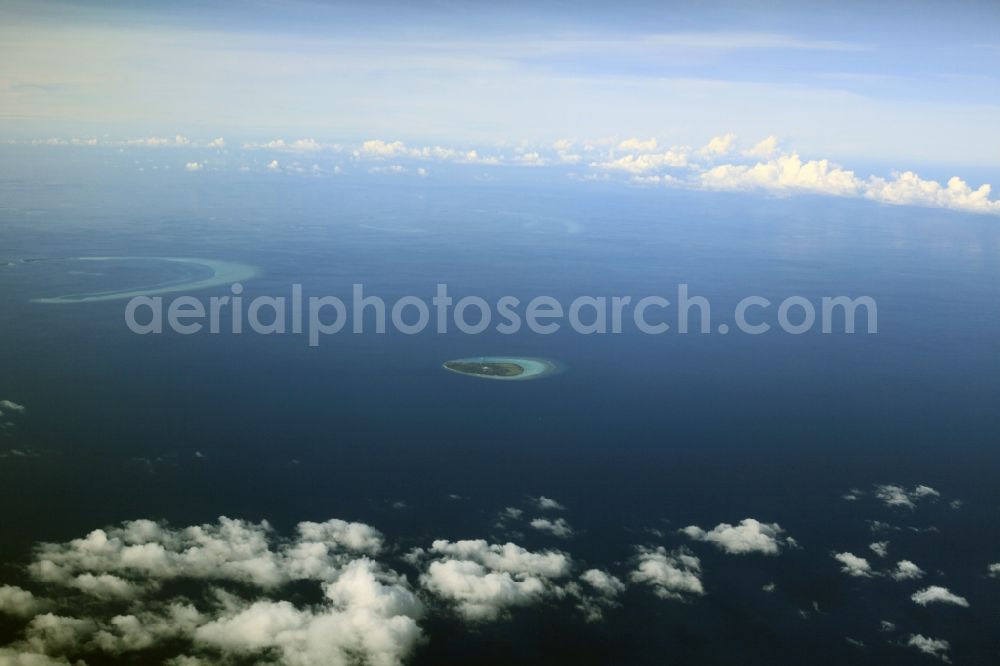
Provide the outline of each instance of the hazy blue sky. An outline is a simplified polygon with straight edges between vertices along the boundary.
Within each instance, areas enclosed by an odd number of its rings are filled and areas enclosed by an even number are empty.
[[[0,134],[7,137],[89,134],[131,135],[156,133],[264,137],[283,132],[339,140],[378,138],[473,144],[653,135],[668,141],[696,145],[725,132],[760,138],[774,134],[806,153],[827,157],[973,165],[1000,164],[1000,6],[996,3],[838,3],[821,10],[794,3],[687,3],[517,4],[472,9],[465,3],[334,4],[314,2],[180,2],[157,8],[107,2],[62,4],[14,1],[0,4]]]

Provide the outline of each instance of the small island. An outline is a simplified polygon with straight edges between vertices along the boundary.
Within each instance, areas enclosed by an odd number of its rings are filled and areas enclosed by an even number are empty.
[[[484,356],[480,357],[458,359],[446,362],[442,365],[446,370],[459,374],[486,379],[513,381],[535,379],[550,375],[558,371],[559,367],[556,363],[544,359],[517,357]]]

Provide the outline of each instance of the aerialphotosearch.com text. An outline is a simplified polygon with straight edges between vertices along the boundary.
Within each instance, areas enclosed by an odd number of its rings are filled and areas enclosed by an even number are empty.
[[[438,284],[430,302],[418,296],[403,296],[388,302],[376,294],[367,294],[362,284],[353,284],[350,299],[330,295],[305,297],[301,283],[292,285],[289,296],[260,295],[250,299],[243,297],[243,284],[234,283],[228,295],[203,298],[187,295],[177,297],[137,296],[128,301],[124,314],[128,328],[137,335],[159,334],[167,330],[184,335],[207,333],[278,335],[307,335],[309,347],[319,346],[323,337],[345,332],[385,334],[390,329],[406,335],[421,334],[430,328],[439,335],[454,331],[475,336],[492,328],[500,334],[516,334],[524,329],[545,336],[566,328],[582,335],[621,334],[631,329],[649,335],[700,333],[760,335],[776,330],[793,336],[817,330],[823,333],[878,333],[876,301],[869,296],[826,296],[814,299],[793,295],[776,302],[762,296],[746,296],[735,305],[726,321],[713,320],[712,305],[707,297],[691,294],[688,283],[678,284],[672,299],[661,295],[629,296],[579,296],[568,302],[544,294],[527,300],[507,295],[491,301],[473,294],[454,299],[446,284]]]

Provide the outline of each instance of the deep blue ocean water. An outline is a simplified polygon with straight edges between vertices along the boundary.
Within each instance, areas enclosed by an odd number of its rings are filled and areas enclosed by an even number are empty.
[[[496,512],[529,496],[557,497],[578,534],[566,543],[529,530],[514,540],[528,548],[561,547],[582,561],[626,575],[635,544],[693,547],[702,559],[708,595],[689,605],[661,600],[636,586],[603,624],[590,626],[543,608],[518,610],[512,620],[472,630],[444,619],[432,620],[415,663],[638,664],[916,663],[920,656],[890,644],[878,624],[888,619],[911,633],[948,637],[955,663],[990,664],[1000,659],[1000,581],[985,576],[988,563],[1000,561],[1000,222],[993,217],[807,196],[784,199],[576,182],[561,175],[495,170],[487,181],[461,169],[441,170],[424,179],[373,175],[314,178],[272,174],[141,172],[113,155],[97,159],[66,150],[5,169],[0,182],[0,259],[93,256],[180,256],[239,261],[261,268],[243,295],[287,295],[292,283],[303,283],[306,294],[348,296],[354,282],[389,301],[408,294],[430,298],[440,282],[454,295],[501,296],[675,296],[679,282],[710,301],[721,322],[743,296],[872,296],[878,303],[879,334],[644,335],[628,327],[623,335],[535,334],[336,334],[310,349],[304,336],[133,334],[125,327],[122,301],[53,306],[28,302],[117,275],[69,277],[60,261],[0,268],[0,397],[28,406],[28,413],[0,438],[0,451],[17,449],[33,455],[0,459],[0,570],[14,581],[34,542],[69,540],[97,527],[146,516],[185,526],[226,516],[268,521],[287,531],[299,520],[350,519],[374,524],[402,549],[438,538],[509,538],[493,525]],[[893,523],[892,555],[918,562],[929,578],[966,596],[971,608],[916,606],[907,597],[918,585],[846,578],[830,554],[847,550],[872,558],[870,519]],[[778,523],[802,545],[777,557],[728,555],[675,534],[681,526],[738,522],[747,516]],[[464,378],[439,368],[448,359],[494,353],[557,359],[565,371],[541,381],[503,383]],[[912,512],[887,508],[869,495],[876,483],[933,486],[943,497]],[[840,498],[851,487],[870,491],[857,503]],[[847,635],[868,644],[862,651],[844,641]],[[779,588],[770,596],[759,589],[772,580]]]

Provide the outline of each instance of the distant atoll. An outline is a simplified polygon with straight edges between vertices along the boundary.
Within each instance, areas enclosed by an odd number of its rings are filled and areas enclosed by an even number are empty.
[[[554,362],[546,359],[502,356],[480,356],[482,357],[465,358],[448,361],[442,365],[446,370],[456,373],[480,378],[507,381],[517,381],[537,379],[550,375],[559,371],[559,366]]]
[[[123,257],[71,257],[58,260],[88,262],[133,261],[167,262],[197,266],[209,269],[212,275],[193,280],[188,278],[141,286],[130,287],[126,289],[91,293],[82,293],[43,298],[36,298],[31,302],[49,304],[69,304],[127,299],[137,296],[148,296],[171,293],[192,291],[230,284],[252,278],[259,273],[257,268],[250,265],[233,262],[208,259],[176,257]],[[55,259],[45,259],[37,261],[55,261]]]

